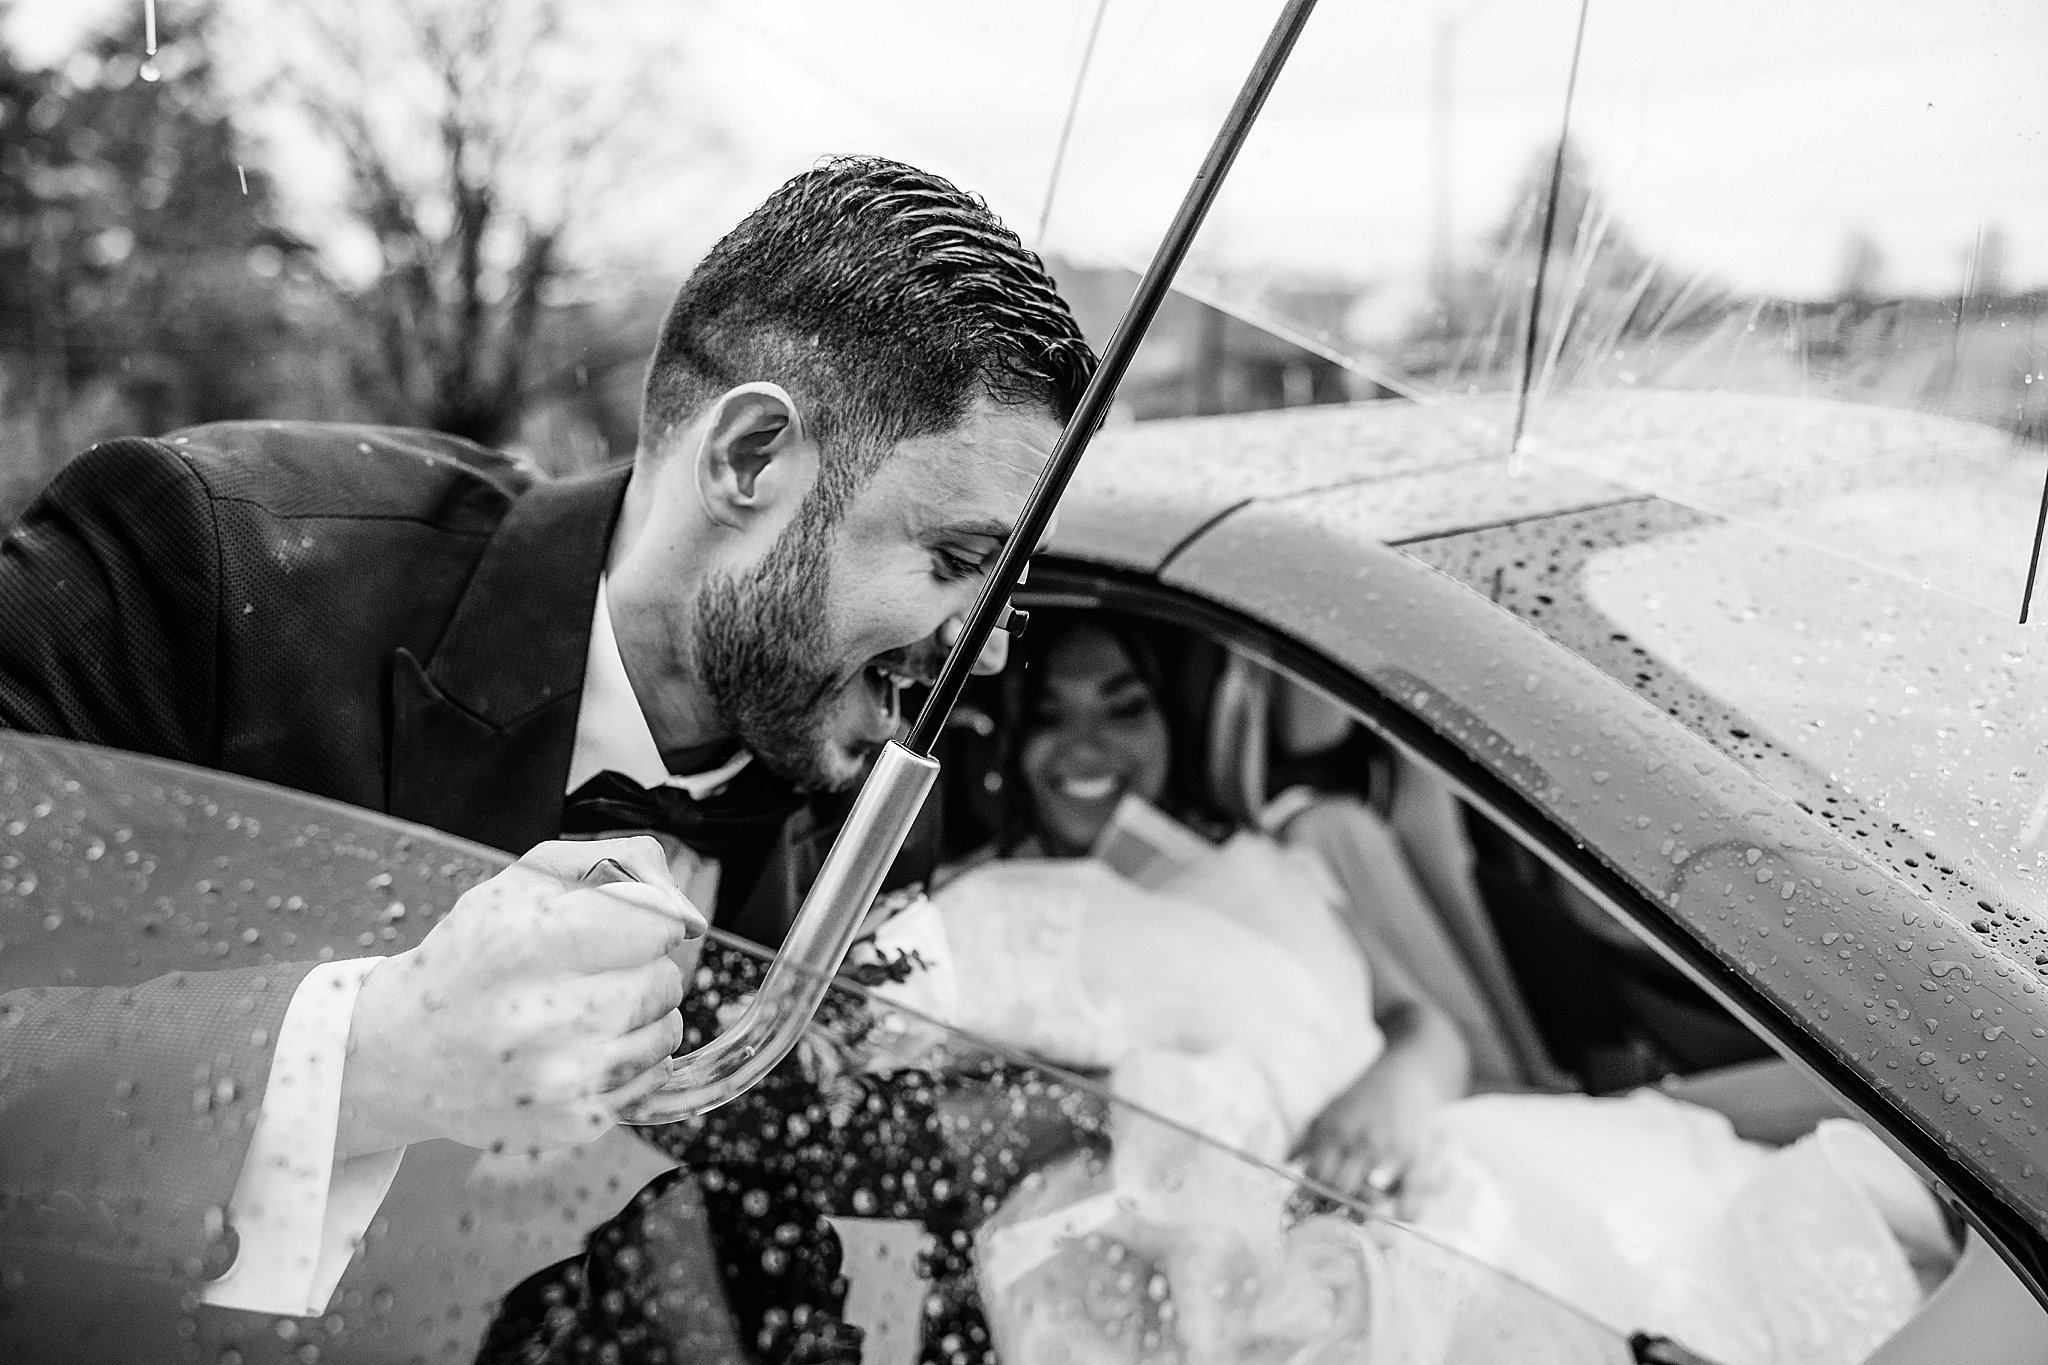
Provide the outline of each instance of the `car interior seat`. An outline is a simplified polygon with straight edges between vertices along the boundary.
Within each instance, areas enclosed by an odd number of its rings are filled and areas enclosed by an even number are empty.
[[[1307,803],[1325,811],[1348,798],[1385,823],[1455,952],[1448,958],[1413,931],[1404,935],[1403,959],[1473,1035],[1481,1079],[1487,1079],[1488,1037],[1500,1039],[1513,1061],[1506,1079],[1537,1088],[1581,1087],[1595,1093],[1626,1089],[1670,1075],[1698,1073],[1771,1056],[1767,1046],[1570,883],[1484,815],[1462,803],[1442,776],[1387,744],[1331,701],[1243,655],[1231,653],[1214,686],[1207,757],[1216,798],[1235,816],[1312,831],[1326,816],[1301,825],[1297,814]],[[1362,857],[1379,836],[1354,817],[1349,830],[1317,832],[1332,860]]]
[[[1431,794],[1419,776],[1404,786],[1397,754],[1335,704],[1285,679],[1250,657],[1231,652],[1219,673],[1209,710],[1208,772],[1215,799],[1242,823],[1319,853],[1343,886],[1354,935],[1394,956],[1457,1023],[1471,1050],[1475,1085],[1481,1089],[1568,1089],[1571,1081],[1551,1060],[1509,973],[1470,878],[1470,853],[1454,826],[1419,809]],[[1447,787],[1440,810],[1450,810]]]

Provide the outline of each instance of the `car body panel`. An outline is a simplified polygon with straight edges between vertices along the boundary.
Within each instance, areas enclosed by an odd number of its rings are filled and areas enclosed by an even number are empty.
[[[345,805],[165,761],[26,735],[0,734],[0,808],[9,842],[0,858],[0,893],[17,901],[18,923],[40,924],[33,933],[10,933],[0,960],[0,991],[53,982],[82,986],[130,985],[178,971],[203,971],[395,953],[414,946],[461,894],[512,861],[501,852]],[[604,1184],[577,1180],[546,1219],[529,1219],[516,1255],[485,1258],[491,1231],[504,1227],[507,1196],[478,1152],[432,1141],[409,1149],[381,1216],[341,1282],[334,1317],[273,1331],[269,1316],[208,1307],[187,1310],[184,1332],[212,1357],[245,1339],[244,1356],[289,1358],[302,1345],[331,1354],[351,1337],[365,1344],[397,1334],[415,1351],[468,1359],[497,1299],[524,1275],[578,1249],[583,1229],[607,1216]],[[85,1334],[64,1341],[82,1359],[155,1338],[142,1313],[98,1343]],[[81,1266],[32,1261],[8,1297],[33,1305],[63,1287],[38,1282],[39,1275],[81,1276]],[[190,1088],[193,1078],[137,1076],[136,1086]],[[136,1307],[129,1291],[108,1287],[100,1301]],[[197,1104],[191,1122],[213,1121]]]
[[[1329,489],[1365,484],[1385,489],[1386,539],[1400,539],[1464,525],[1626,497],[1629,490],[1606,479],[1560,469],[1548,480],[1503,480],[1487,477],[1499,465],[1510,408],[1484,399],[1449,410],[1431,405],[1384,402],[1129,424],[1101,433],[1061,503],[1052,550],[1123,568],[1154,572],[1192,536],[1245,501],[1318,496]]]

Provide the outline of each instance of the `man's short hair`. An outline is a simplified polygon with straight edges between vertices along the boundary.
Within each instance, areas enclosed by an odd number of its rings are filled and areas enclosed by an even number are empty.
[[[685,281],[666,317],[647,377],[642,422],[643,447],[653,450],[727,388],[764,379],[789,389],[822,453],[817,493],[835,514],[901,440],[953,429],[981,394],[1003,404],[1043,406],[1063,422],[1073,413],[1096,361],[1042,263],[980,200],[937,176],[883,158],[837,158],[789,180],[718,243]]]

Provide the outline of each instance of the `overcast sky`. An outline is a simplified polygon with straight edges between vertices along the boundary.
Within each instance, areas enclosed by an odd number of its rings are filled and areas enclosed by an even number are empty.
[[[1739,286],[1816,293],[1833,285],[1847,234],[1868,230],[1884,250],[1895,287],[1953,288],[1980,225],[1999,224],[2010,242],[2009,272],[2048,280],[2048,5],[2032,0],[1985,6],[1948,0],[1595,0],[1573,122],[1601,180],[1643,242],[1688,266],[1707,266]],[[1501,217],[1517,174],[1556,135],[1577,10],[1576,0],[1507,0],[1434,6],[1375,0],[1325,0],[1218,209],[1213,244],[1236,259],[1272,258],[1370,277],[1413,267],[1428,256],[1434,178],[1447,160],[1454,234],[1466,240]],[[1027,201],[1042,188],[1094,0],[1050,0],[1027,8],[949,4],[725,3],[716,11],[902,128]],[[1098,246],[1141,255],[1169,213],[1276,6],[1247,0],[1111,0],[1054,225]],[[1441,157],[1433,139],[1438,35],[1449,45],[1449,151]],[[813,147],[820,133],[794,100],[758,125]],[[963,16],[1001,9],[1010,21],[970,23]],[[872,17],[897,17],[881,34]]]
[[[1836,284],[1849,234],[1867,231],[1883,253],[1887,288],[1955,290],[1981,230],[2005,234],[2007,283],[2048,283],[2048,5],[2038,0],[1594,0],[1573,127],[1634,237],[1653,252],[1738,287],[1812,296]],[[1503,215],[1516,177],[1557,135],[1577,0],[1324,0],[1207,233],[1197,269],[1325,271],[1397,288],[1419,279],[1439,222],[1432,207],[1445,189],[1453,244],[1462,253]],[[827,152],[880,151],[934,166],[989,194],[1028,238],[1034,234],[1076,70],[1098,0],[703,0],[583,0],[675,16],[694,55],[683,74],[733,139],[736,157],[716,189],[650,184],[634,215],[609,224],[620,239],[686,259],[776,181]],[[1277,7],[1275,0],[1110,0],[1051,223],[1051,245],[1141,261],[1161,229]],[[11,33],[31,57],[56,58],[109,6],[102,0],[16,0]]]

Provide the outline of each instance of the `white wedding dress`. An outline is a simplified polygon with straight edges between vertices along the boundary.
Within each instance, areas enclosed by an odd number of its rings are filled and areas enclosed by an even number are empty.
[[[1029,1181],[983,1229],[976,1245],[984,1298],[1005,1365],[1160,1362],[1627,1361],[1627,1332],[1663,1333],[1722,1365],[1851,1365],[1898,1328],[1924,1295],[1912,1255],[1937,1260],[1949,1247],[1932,1198],[1871,1133],[1836,1120],[1782,1151],[1738,1139],[1723,1116],[1646,1091],[1623,1099],[1536,1095],[1475,1096],[1438,1111],[1425,1155],[1406,1176],[1393,1220],[1290,1216],[1285,1156],[1311,1119],[1381,1053],[1366,965],[1333,909],[1334,886],[1314,856],[1243,834],[1151,891],[1088,859],[986,863],[882,927],[875,948],[923,967],[876,994],[951,1026],[1070,1066],[1107,1069],[1111,1088],[1140,1108],[1116,1114],[1108,1165],[1077,1160]],[[907,1012],[884,1017],[877,1068],[914,1065],[939,1036]]]

